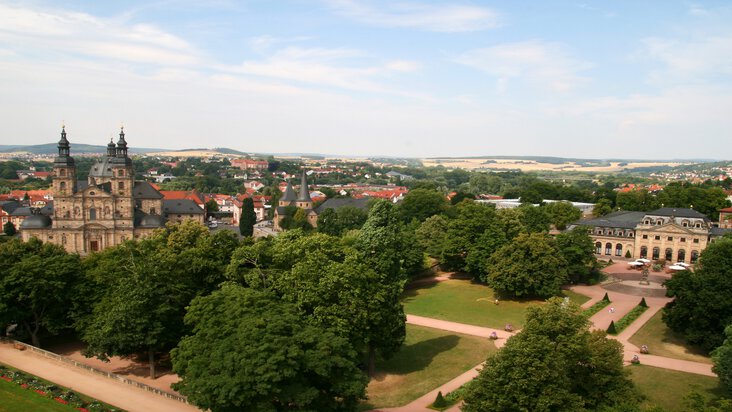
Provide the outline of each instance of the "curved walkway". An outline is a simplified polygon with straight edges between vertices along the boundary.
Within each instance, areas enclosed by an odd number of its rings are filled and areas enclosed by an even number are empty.
[[[30,351],[19,351],[10,344],[0,342],[0,362],[58,384],[64,386],[112,405],[125,409],[130,412],[191,412],[200,410],[191,405],[157,395],[124,383],[101,377],[81,369],[77,369],[41,356]]]
[[[712,365],[708,364],[639,353],[639,349],[628,341],[643,325],[669,302],[671,298],[645,297],[646,302],[649,308],[637,319],[617,336],[608,336],[621,342],[624,347],[624,363],[628,366],[634,355],[639,355],[643,365],[709,376],[717,376],[712,371]],[[599,312],[590,318],[591,328],[595,329],[606,330],[612,320],[617,322],[640,302],[640,297],[605,290],[599,285],[593,286],[577,286],[570,289],[591,298],[583,304],[581,308],[588,308],[604,297],[606,291],[612,303],[605,309]],[[459,333],[483,337],[488,337],[494,330],[500,338],[494,342],[499,349],[512,334],[505,331],[412,315],[407,315],[407,323]],[[431,405],[439,391],[446,394],[458,388],[478,375],[481,364],[419,398],[405,406],[394,408],[386,408],[374,410],[382,412],[392,412],[433,411],[427,407]],[[448,412],[456,412],[460,410],[458,404],[448,409]],[[611,312],[610,307],[616,309]]]

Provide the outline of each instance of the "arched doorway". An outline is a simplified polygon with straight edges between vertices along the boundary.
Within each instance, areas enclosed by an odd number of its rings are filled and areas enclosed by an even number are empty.
[[[692,251],[691,254],[691,258],[690,262],[695,264],[698,259],[698,251]]]
[[[605,255],[611,255],[612,251],[612,244],[610,243],[606,243],[605,248]]]
[[[648,251],[646,246],[642,246],[640,250],[640,257],[643,258],[647,258],[647,251]]]
[[[595,253],[597,254],[601,254],[602,252],[602,243],[600,242],[596,242],[595,245]]]
[[[622,244],[618,243],[615,248],[615,256],[622,256],[622,248],[623,250]]]
[[[684,249],[680,249],[678,252],[677,257],[678,262],[685,262],[685,251]]]
[[[671,261],[673,258],[673,252],[671,248],[667,248],[665,251],[665,260],[667,261]]]
[[[658,260],[660,257],[660,250],[658,247],[654,247],[653,250],[652,255],[652,259],[654,260]]]

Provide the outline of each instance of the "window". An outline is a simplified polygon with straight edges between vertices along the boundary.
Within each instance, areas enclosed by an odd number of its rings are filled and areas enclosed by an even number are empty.
[[[647,258],[647,248],[646,246],[642,246],[640,250],[640,257],[643,258]]]
[[[671,261],[673,258],[673,253],[672,249],[668,248],[665,251],[665,258],[667,261]]]
[[[605,248],[605,255],[611,255],[612,251],[612,244],[610,243],[606,243]]]
[[[644,239],[648,239],[648,235],[647,234],[643,234],[645,235],[642,235],[643,240]]]
[[[701,228],[701,223],[696,223],[695,226],[697,228]]]
[[[668,237],[667,238],[668,241],[673,241],[673,237],[670,236]]]
[[[617,243],[615,250],[615,255],[618,256],[622,256],[622,244]]]
[[[59,183],[59,188],[61,191],[65,191],[66,189],[66,182],[63,182],[63,181]]]
[[[602,252],[602,246],[601,242],[596,242],[595,245],[595,253],[597,254],[601,254]]]
[[[124,169],[120,169],[118,172],[118,176],[123,177],[124,175]]]
[[[92,192],[88,192],[90,193],[88,194],[92,196],[96,194],[95,193],[94,191],[90,191]]]
[[[693,243],[697,244],[699,243],[699,239],[698,238],[694,238],[693,241]]]
[[[94,208],[90,208],[89,211],[89,220],[96,220],[97,215],[96,213],[96,209]]]
[[[156,214],[156,208],[153,207],[149,209],[149,214],[154,215]]]
[[[653,238],[656,240],[660,240],[660,236],[658,235],[657,235]]]
[[[698,251],[692,251],[691,254],[691,258],[690,262],[695,264],[698,259]]]
[[[628,235],[628,237],[632,237],[630,238],[634,237],[634,233],[633,232],[629,232]]]
[[[686,238],[685,237],[681,237],[680,240],[681,243],[686,242]]]
[[[689,222],[685,220],[683,221],[682,222],[682,226],[684,227],[688,227],[689,223]]]
[[[663,223],[664,222],[660,219],[656,221],[656,225],[662,225]]]
[[[685,260],[685,251],[684,249],[680,249],[678,252],[677,256],[677,260],[680,262],[684,262]]]
[[[651,224],[651,221],[648,219],[647,218],[644,222],[644,224],[649,225]]]
[[[123,190],[124,188],[124,182],[118,182],[118,188],[119,190]]]
[[[658,260],[660,256],[660,250],[658,247],[654,247],[653,250],[652,259],[654,260]]]
[[[66,176],[66,170],[64,169],[60,169],[59,172],[59,176],[64,177]]]

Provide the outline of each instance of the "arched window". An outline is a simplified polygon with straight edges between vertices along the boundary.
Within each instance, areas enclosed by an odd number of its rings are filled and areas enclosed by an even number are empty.
[[[665,258],[667,261],[671,261],[673,258],[673,252],[671,248],[667,248],[665,251]]]
[[[702,227],[701,223],[697,222],[695,225],[696,228],[700,228]]]
[[[695,264],[698,259],[698,251],[695,250],[691,252],[691,258],[690,262]]]
[[[688,227],[689,226],[689,222],[687,220],[683,220],[682,222],[682,226],[684,227]]]
[[[60,169],[59,172],[59,176],[64,177],[66,176],[66,169]]]
[[[622,248],[623,250],[622,244],[618,243],[615,248],[615,256],[622,256]]]
[[[61,191],[65,191],[66,189],[66,182],[63,182],[63,181],[59,183],[59,188]]]
[[[612,251],[612,244],[610,243],[606,243],[605,248],[605,255],[611,255]]]
[[[652,255],[652,259],[654,260],[658,260],[660,257],[660,250],[658,247],[654,247],[653,250]]]
[[[660,219],[659,219],[656,221],[656,225],[662,225],[663,223],[664,222]]]
[[[596,242],[595,245],[595,253],[600,254],[602,253],[602,246],[601,242]]]
[[[650,219],[646,219],[644,222],[644,224],[648,225],[652,224],[651,223]]]
[[[96,220],[97,216],[96,209],[92,207],[92,208],[89,209],[89,220]]]
[[[678,252],[677,256],[677,260],[680,262],[685,262],[685,251],[684,249],[680,249]]]
[[[647,248],[646,246],[642,246],[640,250],[640,257],[643,258],[647,258]]]

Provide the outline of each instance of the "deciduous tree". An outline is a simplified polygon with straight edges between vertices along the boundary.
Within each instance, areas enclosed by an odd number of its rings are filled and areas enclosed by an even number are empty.
[[[242,212],[240,218],[239,226],[240,234],[243,236],[253,236],[253,231],[254,225],[256,222],[256,214],[254,210],[254,204],[252,198],[245,198],[242,202]]]

